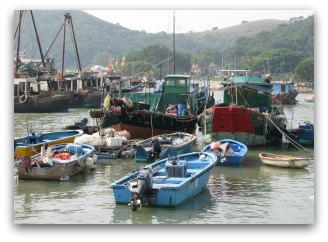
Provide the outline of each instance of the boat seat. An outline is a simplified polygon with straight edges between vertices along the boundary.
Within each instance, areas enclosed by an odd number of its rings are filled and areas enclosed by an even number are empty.
[[[192,169],[202,169],[209,163],[189,163],[187,167],[187,170]]]
[[[178,184],[170,183],[172,184],[168,183],[153,183],[153,187],[151,187],[155,190],[158,190],[163,187],[173,187],[178,186]]]
[[[187,169],[187,176],[190,176],[199,172],[201,169]]]
[[[165,176],[157,176],[153,177],[153,184],[161,184],[165,183],[165,181],[167,177]]]

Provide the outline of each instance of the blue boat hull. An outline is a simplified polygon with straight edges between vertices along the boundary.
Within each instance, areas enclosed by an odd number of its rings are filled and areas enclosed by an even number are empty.
[[[215,155],[208,153],[195,152],[187,154],[181,155],[179,159],[187,159],[186,168],[184,176],[180,177],[166,177],[168,167],[166,166],[168,159],[160,160],[150,165],[152,169],[159,169],[154,175],[153,182],[153,186],[149,194],[150,205],[154,206],[173,207],[179,206],[187,200],[201,192],[206,186],[209,180],[210,170],[217,164],[217,158]],[[132,192],[129,183],[139,175],[139,171],[135,171],[119,180],[111,184],[116,202],[118,204],[128,204],[131,202]],[[206,154],[206,161],[198,159],[201,154]],[[203,162],[208,162],[205,166]]]
[[[230,139],[223,139],[218,141],[221,143],[223,143],[228,142],[233,150],[235,154],[231,155],[227,154],[225,157],[225,159],[221,159],[221,155],[219,154],[217,154],[218,160],[217,165],[220,166],[239,166],[242,162],[247,154],[248,150],[247,146],[244,144],[238,141]],[[208,145],[202,150],[205,152],[212,152],[210,146],[212,145]]]
[[[169,187],[159,190],[159,191],[156,197],[156,205],[158,206],[162,206],[175,207],[183,203],[187,200],[193,197],[202,191],[207,185],[209,180],[210,170],[209,170],[203,174],[201,176],[191,180],[178,187]]]
[[[136,162],[154,162],[156,158],[157,159],[164,159],[171,156],[175,156],[183,154],[189,153],[193,150],[192,149],[193,144],[197,138],[196,137],[196,136],[191,134],[178,132],[178,133],[167,134],[162,136],[162,135],[152,137],[139,143],[137,146],[135,158]],[[155,158],[151,156],[152,152],[149,148],[151,148],[152,142],[153,140],[158,139],[163,139],[165,137],[164,139],[168,139],[170,140],[170,142],[163,143],[161,142],[158,143],[161,148],[159,155]],[[173,142],[171,143],[171,140],[173,140],[180,137],[184,139],[189,139],[188,141],[182,144],[178,145],[174,145]],[[148,147],[147,151],[146,147]]]
[[[292,129],[287,131],[291,134],[292,134],[291,137],[293,140],[302,145],[314,145],[314,125],[308,122],[303,123],[305,124],[300,124],[298,129]]]

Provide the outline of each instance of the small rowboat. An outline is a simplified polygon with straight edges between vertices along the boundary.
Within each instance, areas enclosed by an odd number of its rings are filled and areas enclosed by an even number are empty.
[[[309,165],[311,158],[303,157],[290,156],[284,155],[280,155],[269,153],[260,153],[259,156],[263,164],[264,164],[281,167],[294,168],[303,168]]]
[[[157,159],[164,159],[170,156],[174,156],[192,152],[192,146],[197,138],[195,135],[183,132],[176,132],[171,134],[164,134],[156,136],[143,140],[135,144],[136,149],[136,153],[135,158],[136,162],[153,162]]]
[[[46,152],[44,146],[41,148],[41,152],[31,157],[16,154],[20,160],[18,162],[18,178],[21,180],[46,180],[69,181],[70,178],[88,168],[92,169],[97,160],[97,156],[95,155],[95,149],[92,145],[82,144],[68,143],[70,144],[64,144],[49,146]]]
[[[212,143],[204,147],[203,152],[210,152],[215,154],[218,158],[219,162],[217,162],[217,165],[230,166],[237,166],[241,164],[247,154],[248,150],[247,146],[244,144],[235,140],[229,139],[223,139],[216,142],[212,142]]]

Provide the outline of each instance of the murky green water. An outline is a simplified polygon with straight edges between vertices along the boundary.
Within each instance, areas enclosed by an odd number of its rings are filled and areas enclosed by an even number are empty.
[[[99,165],[95,171],[78,175],[66,182],[28,181],[18,180],[15,171],[13,181],[14,223],[19,224],[309,224],[314,223],[314,159],[307,168],[298,170],[278,168],[262,165],[258,157],[258,152],[265,151],[279,153],[312,156],[308,152],[280,146],[268,147],[251,148],[242,166],[238,167],[216,167],[212,170],[208,186],[204,191],[178,208],[144,208],[139,212],[132,212],[128,206],[116,205],[112,191],[109,184],[133,170],[138,169],[141,164],[136,164],[134,160],[99,160]],[[42,130],[58,130],[85,117],[89,118],[89,124],[95,124],[89,117],[89,109],[70,109],[68,113],[52,114],[14,114],[14,136],[24,136],[31,125],[34,130],[39,131],[42,123]],[[310,94],[299,94],[298,99],[300,103],[293,106],[285,106],[284,110],[290,124],[297,126],[299,122],[308,121],[314,122],[314,104],[303,102]],[[197,133],[198,140],[194,148],[196,150],[202,147],[202,135]],[[29,125],[25,125],[27,116]]]

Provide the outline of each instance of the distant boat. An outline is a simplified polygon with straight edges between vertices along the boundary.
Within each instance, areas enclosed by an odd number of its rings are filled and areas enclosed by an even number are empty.
[[[224,139],[216,142],[212,142],[212,143],[204,147],[203,151],[205,152],[209,152],[213,153],[218,156],[218,160],[217,165],[230,166],[237,166],[241,164],[247,154],[248,150],[247,146],[244,144],[235,140],[229,139]]]
[[[79,173],[87,168],[92,168],[96,162],[97,158],[94,154],[95,150],[93,146],[88,145],[84,144],[63,144],[49,147],[48,146],[47,152],[42,151],[38,154],[31,157],[17,155],[21,158],[18,164],[18,178],[22,180],[48,180],[67,181],[73,176]]]
[[[305,101],[310,103],[314,103],[314,95],[311,96],[311,97],[304,99]]]
[[[14,113],[40,113],[63,112],[67,112],[70,106],[70,95],[65,93],[57,92],[58,93],[52,92],[41,91],[31,92],[30,90],[25,93],[23,91],[22,94],[16,95],[14,97]],[[26,81],[28,86],[32,86],[29,80],[18,79],[14,79],[17,80],[17,86],[23,86]],[[19,90],[18,93],[22,93]],[[19,84],[24,83],[21,85]]]
[[[67,112],[70,104],[70,94],[65,91],[58,90],[58,76],[55,67],[54,59],[49,58],[45,59],[42,50],[33,16],[32,10],[29,11],[32,18],[37,41],[41,58],[42,59],[32,59],[26,57],[24,51],[20,53],[21,32],[23,15],[25,15],[28,10],[20,10],[20,16],[14,39],[15,39],[17,33],[17,43],[16,56],[14,59],[14,113],[37,113],[60,112]]]
[[[136,151],[135,160],[138,162],[153,162],[157,159],[163,159],[169,156],[174,156],[186,153],[190,153],[192,149],[192,146],[197,138],[195,135],[187,133],[179,132],[175,132],[177,133],[159,135],[150,138],[139,142],[135,145],[136,147]]]
[[[39,134],[32,132],[26,136],[14,139],[14,149],[15,153],[22,156],[26,156],[30,157],[40,152],[42,145],[50,145],[66,143],[73,143],[75,138],[75,137],[79,136],[83,134],[83,130],[65,130],[61,131],[51,132],[46,132]]]
[[[110,184],[113,190],[116,204],[131,204],[133,212],[139,209],[143,206],[154,206],[175,207],[201,192],[207,185],[211,169],[216,165],[217,158],[214,154],[206,152],[195,152],[172,157],[157,161],[156,162],[141,168]]]
[[[294,156],[282,155],[267,153],[260,153],[259,156],[263,164],[280,167],[293,168],[303,168],[309,165],[311,158]]]
[[[311,123],[307,121],[299,125],[299,127],[297,128],[291,129],[287,129],[288,133],[287,133],[293,140],[302,145],[313,145],[314,143],[314,124]]]
[[[272,93],[273,97],[272,98],[272,104],[276,105],[277,104],[283,104],[292,105],[297,103],[296,96],[297,98],[298,93],[296,89],[294,89],[294,82],[288,81],[283,81],[285,82],[279,81],[275,81],[277,82],[273,82],[273,89],[274,89]]]

